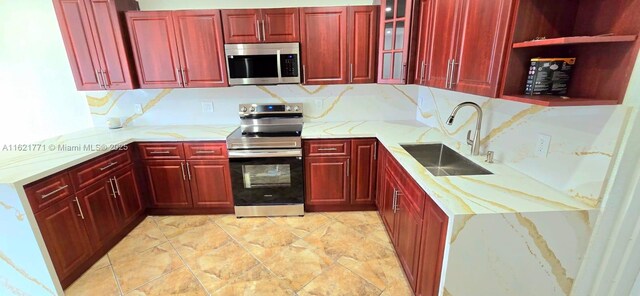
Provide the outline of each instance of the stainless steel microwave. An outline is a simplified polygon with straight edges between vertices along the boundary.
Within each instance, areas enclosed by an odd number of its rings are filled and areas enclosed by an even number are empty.
[[[225,44],[225,51],[228,77],[230,85],[278,84],[291,83],[300,83],[300,56],[299,43],[266,43],[262,44]]]

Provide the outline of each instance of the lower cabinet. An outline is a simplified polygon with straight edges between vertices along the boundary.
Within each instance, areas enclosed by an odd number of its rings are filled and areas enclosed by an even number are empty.
[[[421,246],[417,286],[415,291],[417,295],[425,296],[438,295],[439,285],[441,278],[441,273],[443,262],[446,234],[448,222],[448,217],[431,199],[427,197],[427,203],[425,209],[425,215],[423,220],[421,239]]]
[[[136,171],[134,166],[131,165],[118,171],[112,179],[116,191],[118,196],[117,200],[120,211],[121,223],[128,225],[143,213],[145,209],[142,201],[140,187],[138,184],[138,178],[136,178]]]
[[[310,211],[371,210],[375,209],[376,200],[375,195],[376,183],[377,143],[376,139],[356,139],[306,140],[304,144],[305,166],[305,210]]]
[[[185,169],[185,162],[180,160],[176,161],[170,160],[154,160],[145,162],[145,172],[149,187],[150,206],[154,208],[188,208],[192,207],[192,202]]]
[[[82,210],[85,227],[92,245],[97,249],[104,245],[118,233],[120,225],[118,215],[117,194],[112,184],[111,179],[98,182],[78,192],[77,197]]]
[[[83,265],[93,252],[85,227],[77,198],[72,196],[58,202],[35,214],[35,217],[48,250],[56,272],[61,281],[62,281]]]
[[[228,161],[187,161],[189,172],[189,178],[192,198],[194,207],[216,207],[229,208],[233,207],[233,202],[230,179],[230,170]]]

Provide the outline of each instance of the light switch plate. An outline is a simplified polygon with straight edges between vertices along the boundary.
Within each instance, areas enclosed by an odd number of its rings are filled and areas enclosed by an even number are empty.
[[[141,104],[134,104],[134,110],[135,114],[143,114],[143,109]]]
[[[202,112],[205,113],[213,113],[214,111],[214,107],[213,102],[208,101],[206,102],[201,102]]]
[[[534,153],[536,157],[546,158],[548,154],[551,138],[551,136],[543,134],[538,134],[538,137],[536,142],[535,149]]]

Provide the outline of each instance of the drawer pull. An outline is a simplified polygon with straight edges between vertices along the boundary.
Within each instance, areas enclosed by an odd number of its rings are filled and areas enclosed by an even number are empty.
[[[337,148],[333,147],[335,148],[319,148],[316,150],[321,151],[337,151]]]
[[[168,151],[151,151],[148,153],[153,154],[169,154],[172,152]]]
[[[111,162],[107,165],[106,166],[99,169],[101,171],[103,171],[112,167],[118,164],[118,163],[116,160],[115,162]]]
[[[48,197],[65,189],[69,186],[67,185],[63,185],[65,186],[62,186],[53,191],[46,194],[41,195],[41,198],[44,199]]]
[[[82,209],[80,205],[77,196],[74,200],[77,205],[80,215],[79,216],[84,220],[85,218],[83,214]]]
[[[213,150],[197,150],[196,149],[195,154],[217,154],[217,151]]]

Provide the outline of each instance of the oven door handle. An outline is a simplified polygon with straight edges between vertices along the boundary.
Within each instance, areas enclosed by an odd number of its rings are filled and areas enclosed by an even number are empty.
[[[287,150],[280,149],[275,150],[229,150],[228,152],[229,158],[253,158],[274,157],[302,157],[302,149],[285,149]]]

